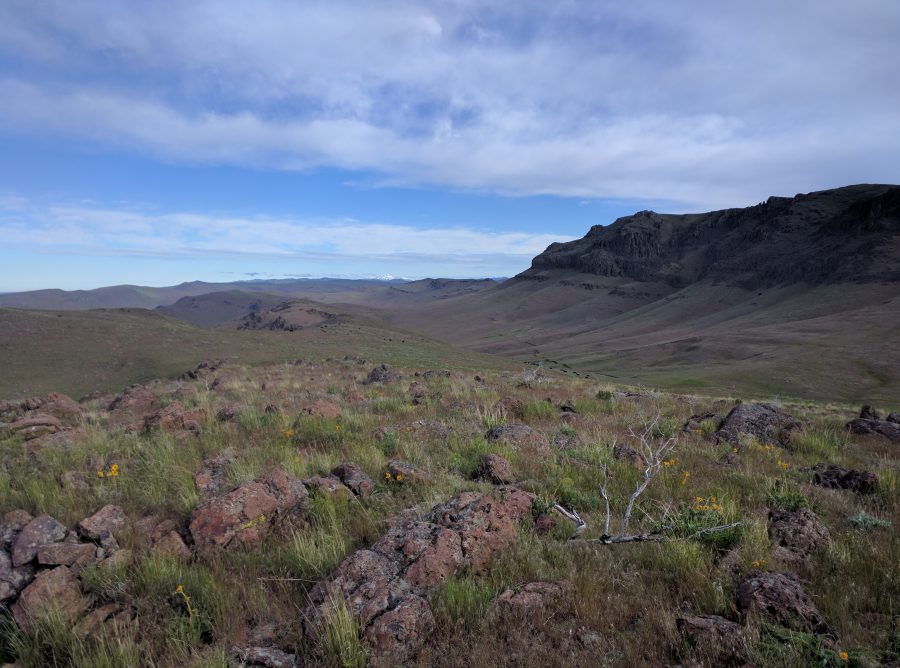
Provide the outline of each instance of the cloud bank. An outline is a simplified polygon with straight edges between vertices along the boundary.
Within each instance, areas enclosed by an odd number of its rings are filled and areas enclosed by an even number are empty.
[[[900,73],[900,4],[892,0],[761,2],[749,3],[646,0],[635,2],[520,2],[504,5],[478,0],[360,3],[351,1],[222,3],[218,2],[11,1],[0,4],[0,123],[7,131],[57,136],[172,161],[284,170],[342,169],[364,173],[373,185],[433,186],[515,195],[549,194],[569,197],[663,199],[700,209],[751,204],[768,196],[868,181],[900,181]]]

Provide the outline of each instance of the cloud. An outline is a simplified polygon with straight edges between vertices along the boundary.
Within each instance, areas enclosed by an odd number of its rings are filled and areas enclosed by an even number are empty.
[[[187,212],[159,213],[78,206],[43,206],[9,196],[0,200],[0,246],[102,256],[125,256],[145,258],[225,258],[289,260],[305,260],[321,263],[335,262],[335,266],[352,266],[360,261],[388,265],[432,263],[452,266],[467,274],[478,274],[481,266],[500,266],[514,272],[526,268],[532,257],[560,238],[556,235],[490,231],[466,228],[415,228],[399,225],[342,220],[304,220],[270,217],[218,217]]]
[[[512,195],[548,194],[584,198],[668,199],[696,208],[749,204],[765,197],[856,182],[900,180],[900,121],[896,63],[900,61],[900,4],[890,0],[719,3],[666,1],[550,3],[528,0],[508,6],[477,0],[378,3],[261,1],[247,5],[213,2],[21,2],[0,4],[0,120],[7,131],[49,133],[168,160],[294,170],[330,167],[376,174],[375,185],[431,185]]]

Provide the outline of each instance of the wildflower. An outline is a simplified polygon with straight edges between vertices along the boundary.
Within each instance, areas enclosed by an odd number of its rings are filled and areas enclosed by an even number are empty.
[[[752,562],[752,566],[755,568],[761,568],[765,565],[766,561],[765,559],[757,559]]]
[[[174,593],[177,594],[181,594],[184,592],[184,588],[183,584],[178,584]]]
[[[387,480],[391,480],[392,478],[390,472],[385,472],[385,479]]]
[[[838,657],[839,655],[840,660],[845,662],[849,660],[849,656],[848,652],[844,651],[840,651]]]
[[[336,429],[337,431],[341,431],[342,427],[339,423],[337,426],[336,424]]]
[[[98,470],[97,472],[97,476],[98,478],[102,478],[105,477],[105,474],[103,470]]]
[[[686,485],[687,482],[690,476],[690,472],[688,471],[683,471],[682,474],[681,485]]]
[[[403,480],[403,475],[399,473],[396,475],[396,479],[398,482]]]

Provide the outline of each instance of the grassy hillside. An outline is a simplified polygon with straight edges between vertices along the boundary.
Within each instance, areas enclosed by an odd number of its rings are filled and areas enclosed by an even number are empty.
[[[361,384],[371,366],[335,362],[265,367],[227,365],[214,373],[221,382],[212,390],[204,380],[154,383],[148,387],[156,406],[181,406],[198,420],[192,433],[162,429],[132,432],[96,401],[90,402],[64,445],[35,446],[0,434],[0,515],[14,509],[51,515],[68,528],[109,503],[123,508],[125,520],[116,537],[125,549],[78,572],[78,587],[108,619],[89,633],[51,616],[23,630],[8,621],[0,627],[0,659],[24,666],[237,666],[233,648],[260,645],[292,653],[300,666],[657,666],[661,665],[854,666],[896,665],[900,657],[897,627],[899,494],[896,446],[876,438],[851,436],[841,429],[850,412],[814,402],[782,406],[803,424],[786,446],[749,436],[736,445],[715,442],[710,433],[735,401],[646,393],[628,396],[583,379],[471,368],[462,373],[413,377],[423,367],[396,368],[389,383]],[[475,474],[485,453],[503,455],[519,488],[535,494],[529,515],[516,524],[490,527],[509,543],[478,568],[450,570],[419,589],[432,623],[401,639],[414,649],[399,659],[375,655],[368,615],[353,616],[339,597],[320,625],[304,631],[304,609],[316,583],[328,578],[343,560],[461,493],[501,493]],[[245,545],[200,546],[192,522],[210,478],[220,485],[213,499],[276,468],[300,479],[324,475],[349,460],[375,481],[370,494],[359,496],[313,490],[300,520],[282,525],[255,510],[239,530],[263,535]],[[664,467],[638,500],[630,528],[634,532],[665,531],[662,542],[597,545],[584,542],[603,534],[604,509],[599,484],[607,466],[616,532],[627,497],[643,474],[614,445],[641,446],[631,433],[658,414],[651,438],[678,440]],[[739,608],[736,591],[749,576],[798,572],[809,600],[822,616],[821,629],[787,628]],[[801,563],[789,561],[768,528],[770,509],[805,514],[828,531]],[[820,461],[874,471],[879,480],[872,494],[815,486],[810,467]],[[183,325],[141,313],[109,313],[106,320],[132,322],[132,336],[166,336],[169,347],[185,341]],[[499,601],[516,595],[528,583],[550,581],[563,592],[533,608],[503,608]],[[686,615],[716,615],[738,635],[695,639],[675,621]],[[488,429],[520,422],[531,429],[528,442],[486,440]],[[410,560],[424,549],[432,570],[445,564],[432,550],[433,532],[403,544]],[[572,524],[549,511],[555,501],[579,511],[588,528],[574,540]],[[708,411],[718,415],[683,433],[686,418]],[[380,573],[372,566],[353,576],[376,584]],[[704,527],[737,522],[727,533],[703,534]],[[412,466],[405,475],[391,474],[392,459]],[[428,364],[452,359],[433,346]],[[394,344],[370,352],[403,356]],[[164,527],[167,544],[152,535],[154,525]],[[121,324],[105,324],[106,344]]]
[[[19,397],[57,391],[78,397],[95,391],[106,392],[116,391],[129,384],[160,377],[175,377],[206,359],[220,358],[244,364],[274,363],[303,358],[343,357],[347,355],[377,358],[391,363],[456,366],[465,364],[497,368],[510,364],[503,360],[453,348],[418,335],[399,333],[361,319],[349,319],[336,324],[290,332],[208,330],[149,311],[136,309],[61,312],[0,309],[0,398]]]

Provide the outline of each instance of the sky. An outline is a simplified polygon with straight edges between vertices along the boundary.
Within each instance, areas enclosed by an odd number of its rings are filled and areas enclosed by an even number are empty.
[[[514,275],[551,242],[580,238],[591,227],[643,209],[674,213],[753,205],[768,198],[865,182],[900,183],[900,3],[895,0],[620,1],[436,0],[432,2],[152,0],[4,0],[0,5],[0,292],[45,288],[77,289],[124,283],[167,285],[189,280],[223,281],[288,276],[484,277]]]

